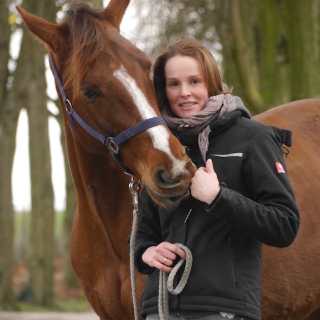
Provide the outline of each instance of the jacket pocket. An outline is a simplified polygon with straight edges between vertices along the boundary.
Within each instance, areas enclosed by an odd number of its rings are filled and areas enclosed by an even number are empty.
[[[209,155],[213,162],[214,168],[217,174],[220,184],[228,187],[238,191],[241,190],[241,185],[243,180],[242,177],[242,171],[245,154],[241,152],[236,152],[234,153],[223,153],[225,154],[217,153],[210,153]]]

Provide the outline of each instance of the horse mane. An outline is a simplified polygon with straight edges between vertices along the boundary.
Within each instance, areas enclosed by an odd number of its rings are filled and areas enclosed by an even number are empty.
[[[101,26],[98,22],[103,19],[101,10],[94,9],[87,4],[80,2],[72,2],[67,10],[66,15],[62,23],[68,27],[70,43],[72,49],[72,53],[67,62],[69,66],[65,82],[66,87],[72,86],[74,97],[80,95],[81,86],[80,84],[88,72],[93,61],[95,61],[101,52],[105,51],[106,43],[104,35],[101,29]]]

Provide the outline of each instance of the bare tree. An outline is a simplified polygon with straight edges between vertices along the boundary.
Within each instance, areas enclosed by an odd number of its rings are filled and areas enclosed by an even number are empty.
[[[54,221],[53,192],[51,180],[51,170],[49,144],[47,102],[44,59],[45,53],[36,40],[29,33],[25,31],[21,46],[21,60],[24,66],[23,72],[20,76],[24,78],[25,83],[25,87],[23,91],[23,103],[27,110],[29,121],[30,149],[32,205],[30,229],[30,243],[29,248],[28,263],[31,279],[32,301],[38,304],[49,305],[53,302],[53,270],[54,248]],[[56,8],[54,0],[44,2],[35,0],[24,0],[23,5],[26,9],[35,14],[48,18],[55,18],[56,12]]]
[[[0,28],[1,32],[0,43],[0,131],[0,148],[1,152],[0,171],[0,263],[0,305],[4,308],[12,306],[14,302],[14,298],[11,286],[13,263],[14,215],[12,203],[11,184],[11,175],[13,159],[15,147],[15,134],[19,110],[18,106],[13,101],[13,91],[16,87],[15,83],[10,85],[10,80],[14,76],[9,73],[8,65],[10,57],[9,50],[9,46],[11,34],[11,29],[9,23],[9,10],[7,1],[0,1]]]

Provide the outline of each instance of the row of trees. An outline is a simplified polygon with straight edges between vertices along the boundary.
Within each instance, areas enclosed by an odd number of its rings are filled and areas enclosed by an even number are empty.
[[[221,65],[226,83],[233,87],[234,93],[244,98],[252,112],[256,113],[286,101],[320,95],[320,76],[318,69],[320,58],[320,2],[316,0],[268,0],[264,1],[250,0],[160,0],[156,1],[144,0],[135,1],[140,33],[136,42],[152,56],[159,52],[169,42],[183,36],[192,36],[198,38],[214,51]],[[23,32],[19,56],[14,60],[10,55],[10,42],[15,32],[22,29],[19,19],[15,19],[13,7],[16,0],[0,1],[0,148],[2,156],[0,162],[0,306],[5,307],[15,305],[15,296],[12,290],[12,272],[14,264],[14,219],[15,213],[12,205],[11,184],[11,176],[15,145],[15,137],[18,118],[21,109],[24,108],[28,114],[29,123],[32,194],[32,209],[30,213],[30,234],[27,259],[33,302],[41,304],[51,304],[53,300],[54,221],[55,217],[51,179],[48,130],[48,117],[45,75],[45,52],[34,38],[27,32]],[[32,13],[53,21],[63,5],[63,1],[49,0],[45,1],[31,0],[23,0],[22,5]],[[67,202],[65,226],[65,239],[68,239],[72,217],[73,199],[72,184],[69,172],[67,172]],[[86,0],[99,8],[102,4],[102,0]],[[66,275],[72,274],[67,267]],[[66,240],[65,249],[69,248]]]

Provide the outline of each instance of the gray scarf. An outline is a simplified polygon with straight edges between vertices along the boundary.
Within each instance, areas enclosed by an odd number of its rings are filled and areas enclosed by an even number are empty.
[[[209,145],[209,137],[211,130],[209,125],[212,121],[224,118],[229,112],[236,110],[243,110],[250,118],[250,113],[244,105],[240,97],[229,94],[220,94],[215,96],[211,96],[208,100],[204,108],[197,114],[189,118],[184,118],[176,117],[166,110],[163,113],[163,117],[167,123],[168,127],[176,131],[186,132],[192,135],[198,135],[198,143],[202,158],[206,162],[206,155]]]

